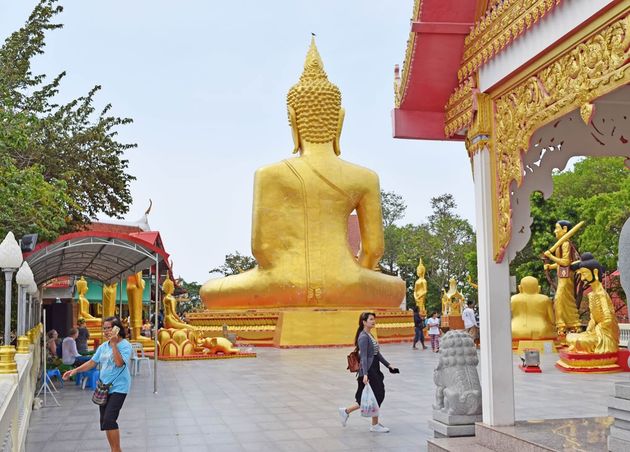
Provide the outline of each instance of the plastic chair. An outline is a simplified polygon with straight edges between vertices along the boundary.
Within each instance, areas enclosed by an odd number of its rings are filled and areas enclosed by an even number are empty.
[[[150,359],[144,355],[144,349],[141,343],[131,342],[133,354],[132,352],[132,368],[131,366],[132,375],[135,375],[140,372],[140,364],[142,361],[146,361],[148,365],[149,373],[151,373]]]
[[[82,380],[82,387],[83,391],[86,387],[89,389],[96,389],[96,385],[100,375],[100,373],[98,369],[95,368],[83,373]]]
[[[47,376],[50,380],[53,377],[57,377],[61,385],[62,388],[63,386],[63,381],[61,373],[59,369],[55,368],[56,369],[48,369],[47,372]]]

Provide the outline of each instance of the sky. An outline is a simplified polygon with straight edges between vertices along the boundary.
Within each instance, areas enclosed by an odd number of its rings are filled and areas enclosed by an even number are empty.
[[[211,0],[61,0],[64,10],[56,19],[64,28],[47,33],[45,54],[34,59],[33,71],[52,77],[67,70],[58,99],[64,101],[84,95],[96,84],[103,86],[95,101],[98,109],[112,102],[114,115],[133,118],[133,124],[119,128],[121,141],[139,144],[124,156],[129,160],[129,172],[138,179],[131,184],[133,202],[125,219],[140,219],[152,198],[154,206],[148,218],[152,229],[160,231],[166,249],[171,255],[175,276],[201,283],[212,277],[209,270],[222,264],[227,253],[250,254],[253,173],[258,167],[291,157],[292,143],[286,110],[286,93],[299,79],[312,32],[316,34],[317,45],[330,80],[340,88],[346,115],[341,141],[342,158],[378,172],[382,189],[402,195],[408,207],[401,224],[425,222],[430,212],[430,198],[452,192],[458,205],[457,213],[474,224],[474,191],[470,164],[463,143],[392,139],[391,113],[394,103],[394,64],[403,64],[414,0],[329,0],[223,1]],[[0,37],[2,41],[25,22],[36,0],[4,1],[0,1]]]

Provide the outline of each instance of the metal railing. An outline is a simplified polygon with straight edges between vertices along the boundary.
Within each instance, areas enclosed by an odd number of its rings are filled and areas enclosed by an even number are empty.
[[[630,323],[621,323],[620,325],[619,323],[620,335],[620,346],[627,347],[630,341]]]

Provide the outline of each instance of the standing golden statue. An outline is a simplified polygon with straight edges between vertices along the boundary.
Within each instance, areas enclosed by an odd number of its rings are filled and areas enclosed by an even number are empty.
[[[418,278],[415,283],[414,290],[414,298],[420,314],[422,317],[426,317],[426,296],[428,289],[427,285],[427,281],[425,278],[425,273],[426,269],[421,258],[417,267],[417,274]]]
[[[384,245],[379,180],[375,172],[341,160],[339,142],[344,116],[339,89],[329,81],[313,38],[299,82],[290,89],[287,97],[288,113],[294,144],[294,153],[299,153],[298,157],[260,168],[255,173],[252,227],[252,252],[258,263],[257,267],[243,273],[209,281],[202,286],[200,295],[206,306],[211,309],[289,307],[368,307],[398,308],[405,295],[405,283],[401,279],[373,271],[383,253]],[[361,251],[356,261],[348,246],[348,218],[355,209],[358,216],[361,239]]]
[[[113,283],[108,285],[104,283],[102,290],[103,318],[111,317],[115,315],[117,283]]]
[[[620,332],[615,313],[615,309],[610,297],[603,287],[601,280],[603,273],[603,268],[591,253],[583,253],[579,262],[574,262],[571,268],[577,272],[584,283],[592,289],[588,296],[590,315],[590,319],[585,332],[568,334],[566,340],[569,347],[569,352],[592,353],[597,354],[616,353],[619,348],[619,338]]]
[[[544,256],[552,261],[552,264],[544,264],[544,270],[557,270],[557,286],[554,299],[554,306],[556,325],[558,335],[563,336],[568,332],[578,332],[581,328],[581,324],[576,304],[574,277],[574,273],[570,267],[571,263],[579,258],[577,251],[570,241],[570,239],[584,223],[582,222],[573,227],[569,221],[561,220],[556,223],[554,231],[557,241],[552,248],[544,252]]]
[[[512,296],[511,301],[512,319],[511,323],[513,340],[552,340],[556,339],[556,333],[552,300],[546,295],[540,293],[540,288],[537,278],[530,276],[523,277],[519,286],[519,293]]]
[[[135,273],[127,278],[127,285],[126,289],[127,293],[129,313],[129,324],[132,334],[132,341],[142,343],[145,349],[151,351],[154,349],[154,341],[146,337],[141,335],[142,323],[142,309],[143,295],[145,286],[145,282],[142,276],[142,272]]]
[[[97,323],[99,324],[103,321],[100,318],[92,316],[89,311],[89,302],[85,295],[87,294],[88,290],[88,284],[82,275],[81,277],[75,284],[78,294],[78,309],[79,307],[78,317],[90,322],[91,323]]]

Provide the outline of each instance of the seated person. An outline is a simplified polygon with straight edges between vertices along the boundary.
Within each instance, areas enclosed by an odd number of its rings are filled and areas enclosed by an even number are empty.
[[[80,318],[78,321],[78,336],[76,339],[76,348],[80,354],[86,354],[88,351],[88,345],[87,343],[89,339],[90,335],[88,330],[86,326],[86,323],[84,319]]]
[[[150,338],[152,335],[152,328],[151,323],[147,320],[149,319],[144,319],[142,329],[142,336],[144,336]]]
[[[90,359],[90,357],[85,357],[79,354],[77,349],[76,340],[78,336],[78,331],[75,327],[69,330],[69,336],[65,338],[62,343],[62,363],[66,365],[77,365],[86,361]]]
[[[51,358],[57,358],[57,344],[58,334],[56,330],[52,329],[47,334],[47,340],[46,344],[48,356]]]

